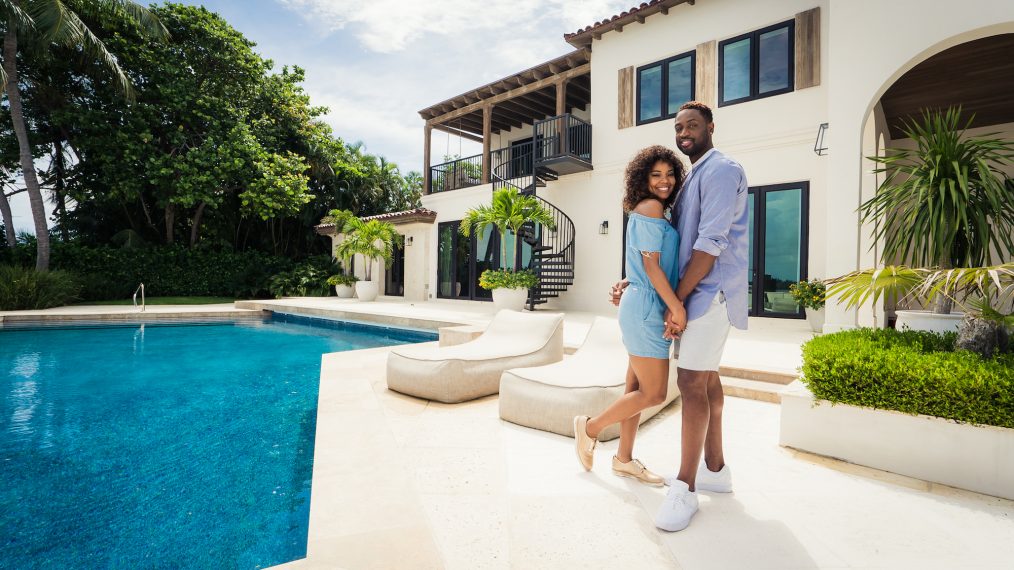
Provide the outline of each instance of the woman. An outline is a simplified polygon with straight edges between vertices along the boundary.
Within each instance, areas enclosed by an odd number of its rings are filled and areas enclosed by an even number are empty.
[[[669,354],[671,341],[665,338],[664,310],[673,313],[677,335],[686,326],[686,311],[674,293],[678,277],[678,252],[679,236],[666,217],[684,179],[684,168],[674,152],[656,144],[640,151],[626,167],[623,206],[628,215],[625,258],[629,285],[620,302],[619,321],[624,345],[629,355],[625,394],[596,417],[578,416],[573,419],[578,458],[585,470],[591,470],[597,436],[607,427],[617,422],[621,423],[619,449],[612,461],[614,474],[634,478],[651,485],[661,486],[664,480],[631,456],[641,411],[665,402],[669,373]]]

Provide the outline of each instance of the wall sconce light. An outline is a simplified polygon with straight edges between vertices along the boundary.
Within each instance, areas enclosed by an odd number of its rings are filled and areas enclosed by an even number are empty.
[[[409,236],[405,238],[405,246],[411,246],[413,243],[413,236]]]
[[[822,156],[826,154],[829,149],[825,140],[825,136],[828,128],[828,123],[822,123],[819,127],[814,147],[814,151],[818,156]]]
[[[599,227],[599,234],[608,234],[609,228],[608,220],[604,220],[606,221],[602,221]]]

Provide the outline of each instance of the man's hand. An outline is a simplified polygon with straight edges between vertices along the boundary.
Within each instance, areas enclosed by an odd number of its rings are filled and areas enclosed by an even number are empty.
[[[664,314],[665,328],[663,336],[666,340],[679,339],[685,330],[687,325],[687,316],[685,308],[681,305],[673,309],[667,308]]]
[[[625,279],[623,279],[612,286],[610,290],[610,301],[614,306],[618,306],[621,298],[625,289],[630,283]]]

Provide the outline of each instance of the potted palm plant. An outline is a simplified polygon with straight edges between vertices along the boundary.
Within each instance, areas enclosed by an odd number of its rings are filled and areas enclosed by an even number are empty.
[[[546,208],[533,196],[522,194],[515,188],[509,187],[495,191],[491,204],[477,206],[467,211],[459,227],[460,233],[468,238],[473,231],[481,238],[490,225],[499,231],[501,268],[485,270],[480,277],[480,286],[492,291],[494,306],[498,309],[523,310],[528,291],[538,283],[536,276],[529,270],[518,271],[513,261],[507,256],[507,239],[517,235],[524,224],[538,224],[555,230],[555,223],[551,212]]]
[[[340,264],[341,269],[340,273],[329,277],[327,281],[328,284],[335,287],[336,296],[340,298],[352,298],[354,294],[354,285],[359,279],[352,274],[347,273],[347,268],[351,266],[349,257],[343,257]],[[345,233],[345,227],[350,219],[356,219],[355,215],[350,210],[336,209],[332,209],[326,216],[321,219],[321,224],[334,224],[337,234]]]
[[[884,263],[908,262],[918,266],[943,270],[980,267],[1011,257],[1014,252],[1014,186],[1003,172],[1014,155],[1014,142],[987,135],[979,137],[965,136],[972,119],[962,124],[960,107],[940,112],[924,112],[920,121],[906,122],[904,132],[914,143],[914,148],[890,149],[882,156],[869,157],[881,166],[874,172],[886,174],[874,197],[860,206],[863,223],[874,222],[873,238],[883,245]],[[933,311],[898,311],[898,326],[922,330],[954,330],[963,316],[951,314],[954,296],[944,283],[940,294],[935,295]]]
[[[336,254],[343,259],[348,258],[356,254],[361,255],[366,259],[365,270],[365,280],[355,282],[355,292],[360,301],[372,301],[378,296],[378,284],[372,280],[372,271],[373,261],[382,260],[389,265],[393,257],[394,246],[401,243],[402,237],[392,224],[378,220],[370,220],[365,222],[355,217],[350,217],[345,224],[342,232],[346,234],[345,238],[336,248]]]

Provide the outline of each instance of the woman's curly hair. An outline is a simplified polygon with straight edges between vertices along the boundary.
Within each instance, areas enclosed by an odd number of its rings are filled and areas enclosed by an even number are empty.
[[[627,166],[625,171],[623,205],[624,211],[632,211],[637,204],[646,199],[655,197],[650,191],[648,185],[649,174],[656,163],[662,161],[669,163],[674,170],[676,181],[673,191],[663,203],[664,208],[669,208],[675,200],[678,189],[682,186],[685,176],[685,168],[673,150],[660,145],[654,145],[643,149],[636,154]]]

